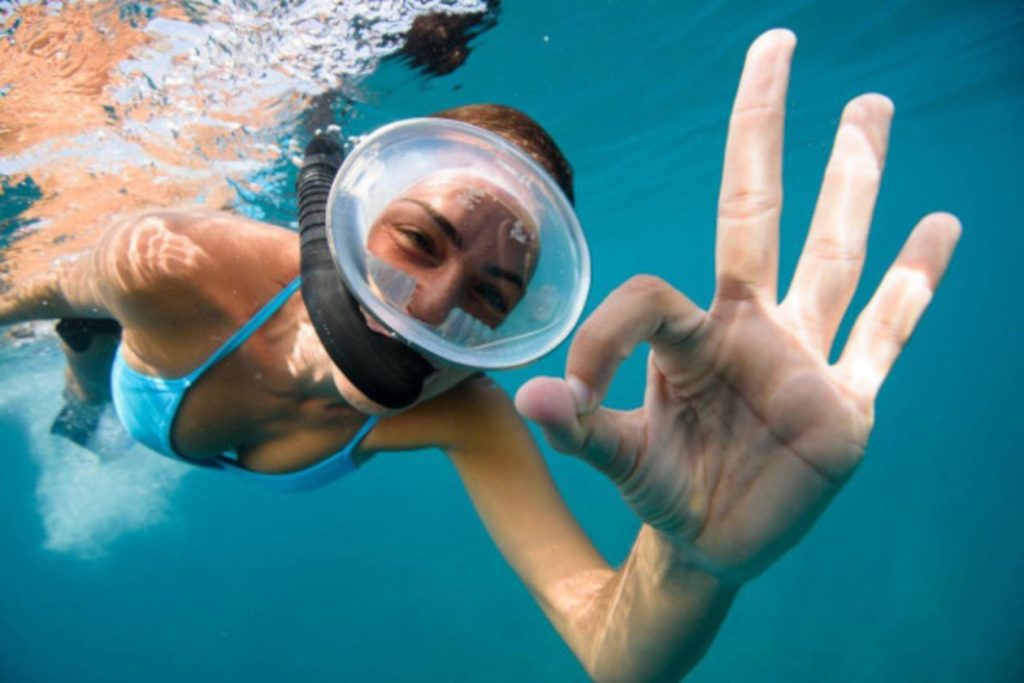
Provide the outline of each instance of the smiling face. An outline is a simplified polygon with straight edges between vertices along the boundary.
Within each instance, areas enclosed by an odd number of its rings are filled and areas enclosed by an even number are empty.
[[[389,203],[370,230],[367,241],[367,250],[383,262],[415,280],[415,287],[405,308],[410,315],[429,325],[440,326],[457,308],[491,330],[498,328],[523,297],[536,265],[539,249],[536,227],[523,207],[508,194],[475,177],[457,176],[441,179],[428,179],[413,186]]]
[[[534,272],[540,250],[537,227],[521,204],[505,192],[472,175],[450,175],[418,182],[389,203],[372,226],[367,237],[367,251],[409,282],[408,297],[399,307],[423,323],[437,327],[456,318],[487,330],[496,330],[522,300]],[[434,358],[435,371],[426,380],[418,403],[438,395],[477,372],[473,369],[449,364]],[[385,412],[384,407],[373,403],[340,372],[335,372],[335,385],[350,404],[369,414]],[[388,330],[364,311],[369,328],[387,336]],[[381,283],[371,281],[371,288],[383,299]]]
[[[536,124],[501,108],[486,107],[488,115],[479,120],[462,120],[453,109],[446,117],[399,121],[367,136],[352,150],[330,188],[326,226],[328,249],[349,295],[344,301],[344,329],[325,330],[319,337],[363,390],[402,410],[414,394],[421,400],[449,385],[448,371],[465,376],[485,368],[515,367],[533,361],[561,341],[577,318],[588,280],[586,252],[575,215],[563,192],[571,190],[545,160],[557,150]],[[539,133],[549,144],[532,144]]]

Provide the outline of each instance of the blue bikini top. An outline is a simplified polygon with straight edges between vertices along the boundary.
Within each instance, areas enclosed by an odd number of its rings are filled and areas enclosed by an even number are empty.
[[[220,455],[211,461],[201,462],[181,457],[172,444],[172,431],[175,419],[188,389],[209,369],[244,344],[300,287],[302,279],[296,278],[264,306],[196,369],[182,377],[168,379],[142,374],[129,367],[124,358],[123,349],[119,347],[111,373],[111,386],[113,403],[118,416],[131,436],[144,445],[165,456],[185,463],[224,470],[285,490],[308,490],[321,487],[336,480],[355,469],[353,454],[358,446],[379,420],[379,416],[370,416],[352,439],[343,449],[321,461],[301,470],[279,474],[253,472],[241,466],[228,455]]]

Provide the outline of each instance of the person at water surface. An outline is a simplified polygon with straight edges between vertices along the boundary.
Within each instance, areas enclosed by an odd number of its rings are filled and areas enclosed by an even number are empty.
[[[828,362],[836,331],[858,285],[894,107],[883,95],[867,94],[850,101],[843,113],[803,253],[785,297],[777,296],[783,112],[795,37],[783,29],[759,36],[748,52],[730,120],[718,210],[715,299],[705,312],[664,281],[640,274],[609,294],[577,332],[568,351],[565,378],[535,378],[519,389],[514,405],[501,389],[471,368],[438,366],[416,403],[381,417],[354,450],[360,463],[378,452],[437,446],[449,455],[493,539],[592,678],[604,681],[678,680],[706,651],[739,591],[803,538],[861,462],[873,424],[875,396],[937,288],[960,235],[959,222],[947,213],[922,218],[854,326],[838,361]],[[174,379],[201,366],[215,349],[300,272],[299,246],[295,233],[227,214],[166,209],[119,223],[84,257],[32,278],[10,282],[0,298],[0,323],[55,317],[113,317],[124,327],[121,353],[133,372]],[[313,333],[310,312],[293,296],[248,341],[208,371],[188,392],[172,425],[174,449],[198,462],[235,450],[242,470],[268,473],[293,471],[319,463],[354,438],[373,411],[338,380],[336,367]],[[609,567],[580,530],[555,489],[536,445],[519,414],[537,422],[554,448],[584,459],[613,480],[642,523],[630,555],[619,568]],[[601,408],[601,401],[621,360],[643,341],[651,345],[643,406],[624,412]],[[537,162],[548,156],[526,149]],[[502,133],[524,149],[524,140]]]

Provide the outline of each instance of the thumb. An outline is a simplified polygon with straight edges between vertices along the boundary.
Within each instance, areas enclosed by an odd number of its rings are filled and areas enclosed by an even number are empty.
[[[580,381],[573,378],[566,380],[549,377],[539,377],[529,381],[518,390],[515,399],[516,408],[523,416],[540,425],[549,444],[559,451],[580,457],[617,483],[621,482],[633,471],[640,449],[642,429],[641,409],[625,412],[600,408],[586,412],[590,397]]]

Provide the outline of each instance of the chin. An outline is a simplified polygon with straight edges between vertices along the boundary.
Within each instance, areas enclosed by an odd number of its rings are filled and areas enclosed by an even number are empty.
[[[406,408],[398,410],[390,409],[371,400],[361,391],[335,366],[332,370],[333,380],[336,388],[346,403],[360,412],[367,415],[397,414],[406,411],[451,389],[475,374],[476,370],[454,366],[448,366],[440,362],[435,362],[436,371],[425,381],[423,389],[418,399],[411,405]]]
[[[453,388],[478,372],[477,370],[454,366],[447,366],[443,362],[434,362],[437,369],[426,381],[417,404],[438,396]]]
[[[358,411],[367,415],[381,415],[389,412],[389,409],[375,402],[370,399],[350,382],[348,378],[335,367],[332,370],[333,380],[336,388],[345,402]]]

